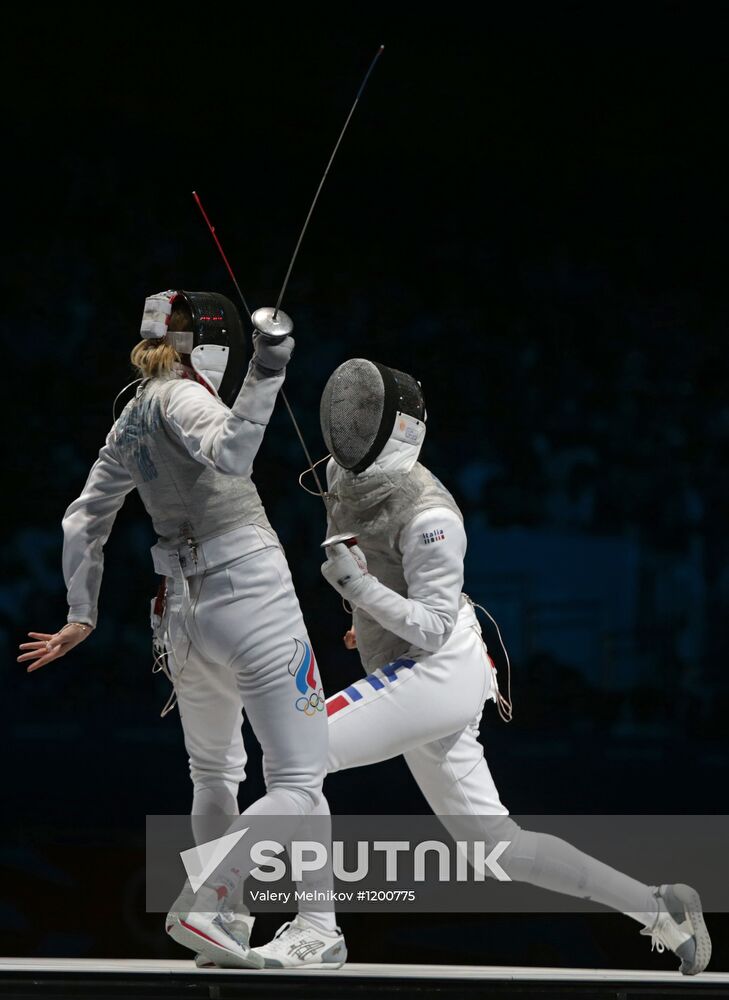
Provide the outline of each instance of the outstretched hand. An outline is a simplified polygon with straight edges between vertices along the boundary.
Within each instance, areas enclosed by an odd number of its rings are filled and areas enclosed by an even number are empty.
[[[83,623],[68,623],[55,634],[32,632],[27,633],[33,641],[20,644],[21,655],[17,658],[17,662],[30,662],[26,672],[33,672],[46,664],[63,656],[80,643],[94,630],[91,626]]]

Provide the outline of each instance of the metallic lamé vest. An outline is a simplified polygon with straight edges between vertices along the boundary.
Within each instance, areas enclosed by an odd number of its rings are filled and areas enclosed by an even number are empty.
[[[410,473],[403,477],[402,482],[381,502],[365,508],[354,498],[348,498],[345,490],[338,491],[335,484],[332,489],[334,497],[329,507],[331,531],[353,531],[367,559],[369,572],[383,584],[403,596],[407,597],[407,586],[403,571],[400,538],[403,528],[422,512],[435,507],[445,507],[452,511],[463,521],[463,516],[452,496],[433,474],[417,462]],[[368,673],[410,652],[413,648],[408,641],[387,630],[362,609],[355,608],[353,612],[353,624],[356,630],[357,646],[364,668]]]
[[[197,461],[186,450],[163,416],[167,398],[178,380],[175,376],[146,379],[120,415],[113,429],[114,442],[122,462],[133,478],[144,506],[149,514],[161,542],[172,546],[188,540],[199,542],[220,535],[241,525],[253,523],[271,529],[257,491],[250,478],[227,475]]]

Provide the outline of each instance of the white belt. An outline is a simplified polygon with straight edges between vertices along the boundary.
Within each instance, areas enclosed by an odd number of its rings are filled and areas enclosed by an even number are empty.
[[[164,576],[179,577],[189,577],[221,565],[250,552],[269,547],[278,547],[280,543],[273,530],[252,524],[246,524],[220,535],[198,543],[189,544],[185,543],[174,547],[166,546],[159,542],[153,546],[151,550],[155,571]]]

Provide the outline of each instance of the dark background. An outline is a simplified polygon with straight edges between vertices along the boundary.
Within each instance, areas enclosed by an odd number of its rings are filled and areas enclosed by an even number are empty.
[[[561,3],[480,8],[478,21],[456,4],[429,15],[378,15],[376,9],[256,13],[116,13],[100,8],[93,24],[39,11],[8,23],[4,50],[3,330],[4,392],[3,572],[0,587],[5,816],[0,841],[0,930],[7,955],[184,956],[143,907],[144,814],[186,812],[191,793],[178,720],[157,718],[168,689],[152,675],[147,603],[156,586],[148,549],[154,539],[136,494],[127,500],[108,544],[98,632],[69,658],[29,677],[14,659],[26,629],[56,630],[65,619],[60,521],[108,432],[113,397],[132,377],[128,363],[146,294],[169,287],[232,289],[190,195],[198,189],[252,306],[273,302],[309,202],[365,68],[381,41],[387,46],[351,125],[305,241],[285,303],[298,328],[286,389],[315,454],[322,454],[317,401],[329,372],[346,357],[364,355],[412,372],[424,384],[430,419],[422,460],[452,489],[466,516],[470,539],[466,589],[498,617],[513,657],[514,722],[507,728],[487,709],[482,734],[503,801],[516,813],[722,813],[727,811],[727,537],[729,410],[725,393],[728,62],[718,13],[707,3],[646,3],[631,6]],[[608,914],[589,917],[345,916],[352,959],[673,968],[674,957],[652,955],[633,922]],[[358,675],[357,661],[339,643],[347,621],[319,573],[323,508],[295,484],[305,461],[280,405],[256,463],[255,480],[288,555],[329,693]],[[425,807],[401,760],[327,779],[334,811],[423,811]],[[243,805],[262,792],[254,751]],[[716,939],[713,969],[728,968],[727,945]],[[269,917],[260,919],[259,941],[278,924]],[[654,879],[680,881],[679,867]],[[718,940],[727,921],[710,922]]]

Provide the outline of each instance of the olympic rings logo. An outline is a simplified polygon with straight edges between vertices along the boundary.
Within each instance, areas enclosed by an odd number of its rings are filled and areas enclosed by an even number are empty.
[[[295,702],[295,706],[298,711],[303,712],[308,718],[313,716],[318,712],[322,712],[325,708],[326,702],[322,688],[317,692],[312,692],[308,697],[304,696],[298,698]]]

